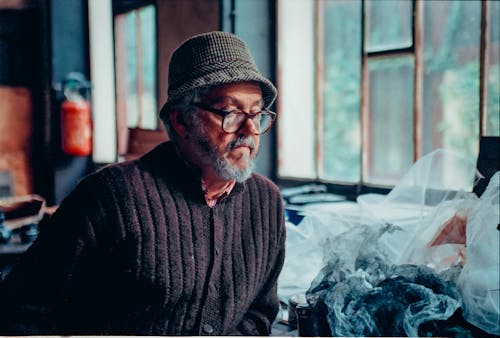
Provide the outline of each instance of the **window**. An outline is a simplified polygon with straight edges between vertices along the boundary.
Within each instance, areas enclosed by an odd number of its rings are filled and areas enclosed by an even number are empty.
[[[141,144],[145,142],[144,135],[155,135],[158,125],[156,58],[157,54],[156,40],[156,5],[138,1],[121,2],[115,1],[114,6],[115,55],[116,65],[116,98],[118,133],[118,153],[122,155],[130,153],[135,144]]]
[[[482,121],[484,125],[485,136],[500,136],[500,48],[500,20],[499,16],[500,10],[500,2],[496,1],[490,1],[486,3],[485,9],[487,13],[487,26],[486,33],[487,39],[485,55],[486,56],[485,65],[485,88],[484,92],[486,96],[483,103],[483,107],[485,107],[485,115]]]
[[[118,110],[126,111],[127,123],[129,128],[137,127],[145,129],[157,129],[156,70],[156,28],[155,9],[154,5],[149,5],[115,16],[115,47],[117,71],[117,96]]]
[[[499,63],[499,2],[461,1],[329,0],[278,0],[278,83],[280,94],[278,109],[280,115],[279,126],[278,174],[280,178],[311,179],[346,185],[388,187],[396,184],[418,158],[438,148],[449,149],[474,161],[477,157],[480,135],[498,136],[500,132],[498,99],[500,94]],[[470,175],[470,173],[455,173],[455,175]]]

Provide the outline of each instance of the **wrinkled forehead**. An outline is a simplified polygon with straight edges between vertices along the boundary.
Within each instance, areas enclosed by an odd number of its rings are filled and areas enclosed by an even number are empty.
[[[225,84],[212,87],[207,90],[203,96],[210,103],[239,104],[244,104],[254,106],[263,106],[264,102],[260,85],[255,82],[238,82],[236,83]]]

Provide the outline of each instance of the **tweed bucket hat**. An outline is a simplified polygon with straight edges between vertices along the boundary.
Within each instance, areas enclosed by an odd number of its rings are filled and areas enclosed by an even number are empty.
[[[160,115],[165,114],[168,110],[169,105],[193,89],[246,81],[254,81],[260,84],[265,107],[268,108],[274,101],[277,95],[277,90],[273,84],[260,73],[246,44],[234,34],[220,31],[215,31],[194,36],[183,42],[173,53],[169,64],[168,91],[168,97],[167,101],[160,111]]]

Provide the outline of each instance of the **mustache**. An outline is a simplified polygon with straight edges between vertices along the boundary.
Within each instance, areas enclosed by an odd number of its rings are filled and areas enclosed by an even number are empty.
[[[250,148],[253,151],[256,147],[254,139],[251,137],[246,137],[240,136],[234,140],[229,143],[226,148],[227,151],[230,151],[237,147],[242,146],[246,146]]]

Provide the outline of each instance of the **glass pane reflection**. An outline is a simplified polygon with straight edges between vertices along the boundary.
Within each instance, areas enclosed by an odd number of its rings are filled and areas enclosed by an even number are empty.
[[[486,125],[485,136],[500,136],[500,1],[488,1],[489,9],[489,16],[488,20],[489,26],[489,44],[488,57],[487,80],[487,93],[486,116]]]
[[[369,1],[365,2],[367,17],[369,26],[369,30],[366,41],[366,51],[371,52],[404,48],[412,46],[412,10],[412,1],[388,0],[379,0],[375,1]]]
[[[423,155],[437,148],[443,148],[451,150],[475,161],[477,157],[479,134],[479,74],[481,1],[433,1],[424,3],[425,33],[424,49],[423,106]]]
[[[360,124],[361,78],[360,74],[361,24],[361,1],[325,1],[323,7],[324,37],[323,51],[324,71],[322,75],[324,119],[323,130],[323,179],[347,182],[358,182],[360,178],[360,139]]]
[[[394,185],[406,173],[413,163],[413,92],[414,60],[413,56],[372,60],[368,62],[369,82],[369,114],[366,124],[365,146],[368,155],[365,174],[366,182],[381,185]]]

